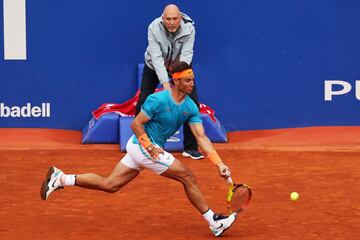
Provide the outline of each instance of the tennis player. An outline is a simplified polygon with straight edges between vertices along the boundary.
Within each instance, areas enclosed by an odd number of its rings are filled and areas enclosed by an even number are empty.
[[[46,201],[50,194],[54,191],[65,186],[77,186],[90,189],[95,189],[111,193],[116,192],[132,180],[145,168],[149,169],[160,175],[180,182],[184,187],[187,197],[192,204],[202,215],[208,223],[211,230],[215,236],[219,236],[235,222],[237,215],[236,213],[226,216],[214,213],[209,207],[196,182],[194,175],[190,170],[171,154],[163,150],[166,140],[176,132],[182,124],[188,120],[190,128],[198,143],[209,160],[216,166],[221,177],[227,178],[230,174],[230,170],[223,162],[217,153],[209,139],[205,134],[198,108],[188,94],[192,92],[194,85],[194,75],[192,70],[188,64],[184,62],[180,62],[174,68],[172,72],[172,81],[173,87],[169,90],[167,90],[150,95],[143,105],[141,111],[132,122],[131,127],[135,134],[128,140],[126,148],[128,152],[115,167],[112,173],[108,177],[103,177],[93,173],[79,174],[65,174],[59,169],[55,167],[50,167],[46,177],[41,187],[41,198]]]

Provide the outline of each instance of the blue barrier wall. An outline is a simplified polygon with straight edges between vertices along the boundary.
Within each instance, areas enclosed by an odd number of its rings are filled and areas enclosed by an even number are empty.
[[[340,1],[336,0],[299,1],[275,0],[185,1],[172,1],[195,20],[197,33],[196,37],[194,63],[200,101],[215,109],[218,117],[228,130],[259,129],[325,125],[360,125],[360,103],[355,94],[355,82],[360,79],[360,43],[360,32],[358,15],[360,2],[355,0]],[[35,127],[73,129],[81,129],[91,117],[91,111],[106,102],[124,102],[133,96],[137,89],[136,71],[137,63],[142,62],[147,42],[146,36],[148,24],[162,13],[162,9],[169,2],[140,0],[127,1],[64,0],[60,1],[39,0],[27,1],[26,10],[27,40],[27,60],[4,60],[3,11],[0,12],[0,101],[3,105],[3,115],[0,119],[0,127]],[[25,106],[29,103],[32,107],[47,103],[51,104],[51,117],[18,117],[4,116],[8,113],[4,107]],[[332,101],[324,101],[324,80],[342,80],[353,86],[349,93],[332,97]],[[342,86],[334,86],[334,91],[340,90]]]

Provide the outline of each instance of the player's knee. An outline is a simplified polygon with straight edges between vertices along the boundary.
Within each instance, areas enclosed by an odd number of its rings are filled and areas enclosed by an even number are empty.
[[[182,179],[182,183],[186,186],[191,187],[192,185],[196,184],[196,180],[195,177],[191,171],[187,170],[186,170],[183,175]]]
[[[114,193],[120,190],[122,186],[118,184],[117,184],[113,181],[107,179],[107,180],[104,181],[103,190],[108,193]]]
[[[114,187],[108,186],[104,188],[105,192],[110,193],[114,193],[118,191],[119,189]]]

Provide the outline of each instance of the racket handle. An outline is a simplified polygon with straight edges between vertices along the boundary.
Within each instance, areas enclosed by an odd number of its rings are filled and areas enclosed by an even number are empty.
[[[226,180],[228,184],[233,184],[233,181],[231,177],[229,176]]]

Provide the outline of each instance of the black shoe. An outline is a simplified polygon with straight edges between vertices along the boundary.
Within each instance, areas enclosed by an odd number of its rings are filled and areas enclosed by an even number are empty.
[[[204,157],[204,155],[198,151],[196,150],[184,150],[182,154],[183,156],[188,157],[189,157],[196,160],[203,159]]]

